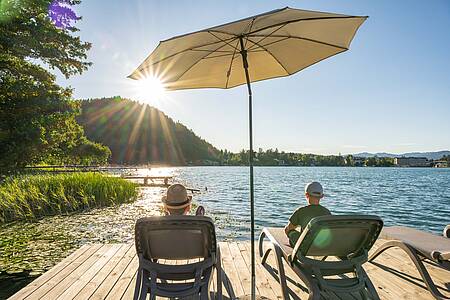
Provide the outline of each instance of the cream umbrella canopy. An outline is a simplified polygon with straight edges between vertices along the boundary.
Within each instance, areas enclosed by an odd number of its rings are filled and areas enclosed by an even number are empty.
[[[128,78],[140,80],[150,76],[157,77],[167,90],[174,90],[204,88],[221,88],[225,89],[247,84],[249,100],[249,142],[251,241],[254,241],[254,198],[253,175],[252,100],[251,82],[291,75],[326,58],[348,50],[351,42],[358,29],[367,17],[303,10],[286,7],[226,24],[175,37],[161,42],[156,48]],[[252,299],[255,294],[255,254],[254,243],[251,243],[252,279]]]

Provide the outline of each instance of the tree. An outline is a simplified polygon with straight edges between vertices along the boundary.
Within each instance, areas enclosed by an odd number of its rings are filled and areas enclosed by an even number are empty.
[[[73,163],[78,164],[90,165],[95,164],[105,164],[110,156],[111,156],[111,152],[109,148],[98,143],[95,143],[85,138],[82,138],[82,142],[77,145],[71,149],[70,156]]]
[[[80,19],[74,12],[71,7],[81,2],[78,0],[3,0],[1,2],[0,17],[0,167],[9,168],[20,167],[54,158],[63,159],[64,155],[70,156],[70,151],[86,142],[83,138],[83,129],[75,122],[75,116],[79,110],[79,104],[71,100],[72,89],[59,87],[55,81],[55,76],[46,70],[42,65],[46,66],[50,69],[57,69],[67,78],[75,74],[80,74],[92,64],[86,61],[86,52],[92,47],[89,43],[83,42],[74,34],[79,30],[71,25]]]
[[[376,156],[372,157],[368,157],[365,161],[365,165],[369,167],[373,167],[378,165],[378,157]]]
[[[348,166],[355,166],[354,159],[352,155],[347,155],[345,159],[345,164]]]

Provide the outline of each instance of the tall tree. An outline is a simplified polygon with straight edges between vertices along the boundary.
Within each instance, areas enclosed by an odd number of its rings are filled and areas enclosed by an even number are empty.
[[[55,76],[44,68],[57,69],[67,78],[75,74],[80,74],[90,66],[86,53],[92,45],[82,41],[75,33],[79,30],[73,25],[80,19],[71,8],[81,2],[77,0],[1,0],[0,6],[0,167],[12,168],[56,158],[64,159],[65,154],[70,157],[69,152],[76,153],[82,143],[88,143],[84,137],[82,128],[75,122],[75,116],[79,110],[79,104],[71,100],[72,89],[59,87],[55,81]]]

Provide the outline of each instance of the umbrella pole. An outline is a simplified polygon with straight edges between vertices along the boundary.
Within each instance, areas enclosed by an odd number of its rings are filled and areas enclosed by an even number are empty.
[[[249,156],[250,182],[250,202],[251,224],[251,296],[252,300],[256,299],[255,298],[256,293],[255,286],[256,288],[255,273],[255,239],[254,232],[255,234],[254,207],[254,193],[253,158],[253,140],[252,117],[252,93],[249,74],[248,69],[247,52],[245,48],[242,35],[240,38],[239,36],[242,57],[243,61],[243,66],[245,73],[248,91],[249,105],[249,149],[250,147]]]

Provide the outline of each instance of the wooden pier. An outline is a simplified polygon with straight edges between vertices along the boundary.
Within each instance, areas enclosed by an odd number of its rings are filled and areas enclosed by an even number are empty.
[[[130,244],[93,244],[83,246],[14,295],[9,299],[132,299],[135,285],[135,276],[138,264],[134,246]],[[404,254],[397,249],[389,249],[374,262],[363,265],[377,289],[381,299],[434,299],[426,289],[417,270]],[[224,275],[223,285],[224,299],[236,299],[243,295],[250,293],[250,242],[221,242],[222,264]],[[258,263],[256,267],[257,284],[256,288],[259,295],[269,299],[282,299],[281,293],[278,282],[272,275],[278,276],[272,267],[276,266],[273,255],[270,255],[267,268]],[[428,262],[426,265],[439,288],[446,296],[450,296],[450,273]],[[288,285],[291,291],[291,299],[308,299],[304,286],[289,268],[286,268],[288,279]],[[177,264],[177,261],[166,261],[165,263]],[[382,242],[378,241],[375,247]],[[211,289],[215,290],[215,284]]]
[[[125,179],[132,180],[144,180],[137,182],[141,185],[146,186],[163,187],[167,187],[170,185],[169,180],[173,180],[173,176],[148,176],[128,175],[122,175],[121,177]]]

